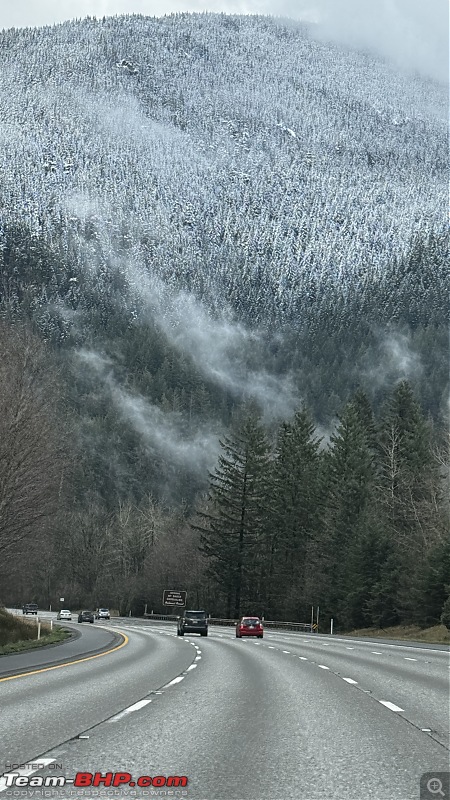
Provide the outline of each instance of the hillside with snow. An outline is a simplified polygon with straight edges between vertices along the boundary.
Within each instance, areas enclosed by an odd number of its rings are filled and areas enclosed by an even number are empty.
[[[251,397],[270,418],[285,417],[305,401],[321,425],[329,425],[351,391],[361,384],[377,404],[399,379],[411,379],[426,410],[436,417],[445,407],[448,379],[447,100],[445,86],[401,71],[369,55],[315,39],[309,26],[270,18],[205,13],[157,18],[134,16],[81,20],[38,29],[0,31],[0,315],[31,318],[45,339],[66,354],[74,406],[101,430],[95,442],[96,459],[106,452],[113,482],[136,468],[137,456],[124,468],[121,453],[138,448],[144,439],[155,459],[154,474],[173,467],[206,473],[218,451],[212,418],[226,426],[235,404]],[[148,448],[139,469],[148,470]],[[104,477],[103,461],[93,471]]]
[[[18,219],[64,252],[86,249],[99,266],[121,260],[123,268],[142,268],[168,285],[194,293],[211,307],[230,306],[238,316],[267,324],[296,321],[303,303],[330,286],[345,294],[355,282],[367,288],[382,279],[389,264],[406,253],[416,232],[443,231],[447,197],[446,102],[444,87],[400,73],[366,56],[314,41],[306,27],[284,25],[268,18],[202,14],[156,18],[125,17],[78,21],[38,30],[29,29],[4,31],[0,38],[1,148],[1,225]]]

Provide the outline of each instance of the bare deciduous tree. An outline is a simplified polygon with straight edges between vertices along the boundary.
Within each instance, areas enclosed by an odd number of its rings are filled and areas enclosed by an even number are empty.
[[[40,340],[24,326],[12,325],[2,322],[0,326],[0,560],[3,568],[8,567],[31,546],[43,541],[54,528],[61,502],[65,473],[68,461],[64,453],[65,444],[58,421],[57,404],[59,389],[55,371],[49,365],[49,356]]]

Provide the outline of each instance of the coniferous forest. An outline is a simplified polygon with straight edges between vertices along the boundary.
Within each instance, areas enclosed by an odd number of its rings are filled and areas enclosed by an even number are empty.
[[[446,88],[416,75],[403,74],[368,55],[315,40],[307,26],[266,17],[179,14],[159,19],[136,16],[82,20],[40,29],[0,31],[0,602],[11,604],[35,600],[47,607],[63,595],[72,607],[108,605],[123,612],[162,611],[162,590],[187,589],[190,603],[220,617],[254,612],[272,619],[308,621],[312,604],[340,628],[437,623],[449,604],[450,570],[448,423],[448,325],[449,239],[444,215],[447,192]]]

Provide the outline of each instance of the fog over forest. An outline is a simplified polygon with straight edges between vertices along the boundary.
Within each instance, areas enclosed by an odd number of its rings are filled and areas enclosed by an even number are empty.
[[[329,551],[337,564],[343,551],[351,551],[354,574],[365,569],[372,544],[379,558],[370,620],[375,620],[390,591],[391,561],[407,534],[423,558],[434,558],[443,544],[442,478],[447,468],[442,441],[448,410],[448,361],[447,96],[441,73],[441,26],[416,3],[386,2],[362,18],[354,3],[322,3],[320,20],[307,21],[317,10],[313,3],[298,7],[302,19],[217,13],[87,18],[42,28],[21,27],[0,32],[0,87],[4,112],[0,120],[0,311],[6,343],[19,330],[31,339],[38,364],[48,359],[50,375],[36,374],[54,401],[68,462],[58,450],[59,480],[48,488],[48,520],[58,505],[68,521],[64,555],[71,568],[64,578],[83,603],[100,591],[114,593],[111,578],[118,573],[116,602],[122,609],[143,601],[144,583],[155,579],[148,541],[158,550],[154,560],[177,574],[176,547],[195,563],[191,586],[204,587],[223,612],[233,593],[208,572],[201,544],[205,535],[211,548],[220,501],[210,484],[223,459],[252,454],[255,470],[253,527],[249,532],[249,551],[260,540],[262,552],[278,552],[271,596],[264,595],[265,569],[249,574],[245,591],[276,613],[287,615],[307,599],[313,573],[302,572],[306,557],[324,576],[332,568],[317,555]],[[311,485],[315,506],[298,536],[292,596],[282,607],[276,599],[291,544],[287,511],[296,500],[284,496],[273,465]],[[402,453],[404,482],[394,529],[390,527],[387,466],[399,433],[413,450]],[[73,557],[80,547],[90,554],[93,572],[84,580]],[[349,476],[340,460],[347,451],[356,452],[357,475]],[[101,558],[98,541],[110,564],[101,586],[94,568]],[[322,588],[325,606],[337,601],[325,576]],[[339,605],[345,625],[356,621],[354,607]],[[418,41],[419,31],[428,25],[433,34],[426,45]],[[353,481],[364,488],[352,513]],[[257,503],[263,485],[270,508]],[[51,549],[53,532],[50,521],[44,531]],[[403,619],[410,614],[399,588]],[[118,564],[119,541],[128,557]],[[341,592],[354,575],[341,575]],[[270,531],[280,531],[279,551]],[[292,14],[288,2],[277,13]],[[303,456],[311,472],[300,471]]]

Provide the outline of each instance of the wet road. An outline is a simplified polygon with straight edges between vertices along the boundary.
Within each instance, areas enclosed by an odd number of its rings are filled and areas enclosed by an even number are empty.
[[[449,654],[447,648],[380,643],[342,638],[267,631],[263,640],[236,640],[233,629],[211,628],[207,639],[194,635],[177,638],[173,624],[128,620],[114,620],[101,626],[106,631],[122,631],[128,641],[115,652],[57,669],[0,682],[0,772],[9,772],[11,763],[39,762],[43,769],[22,768],[21,773],[43,778],[58,775],[73,779],[77,773],[127,773],[136,784],[138,776],[187,776],[188,788],[144,788],[124,786],[34,788],[34,797],[74,798],[171,796],[210,800],[313,800],[317,798],[393,800],[418,799],[421,774],[449,771]],[[4,778],[1,797],[30,797],[31,788],[6,787]]]

